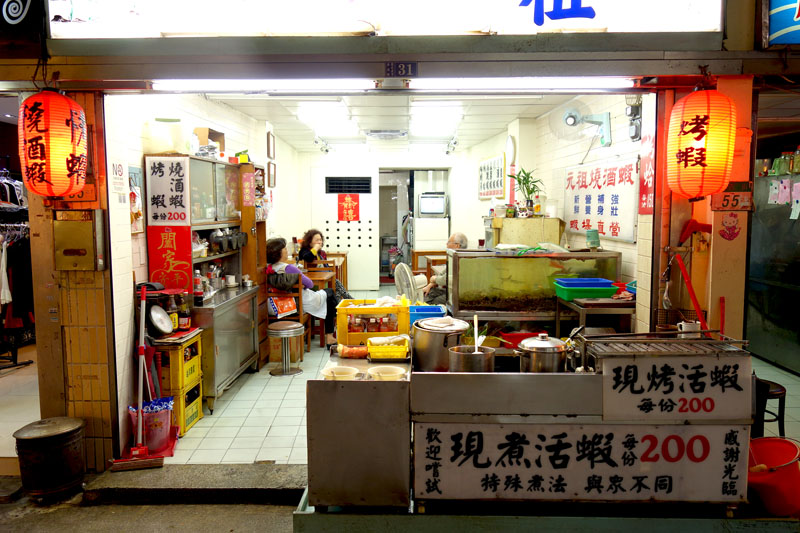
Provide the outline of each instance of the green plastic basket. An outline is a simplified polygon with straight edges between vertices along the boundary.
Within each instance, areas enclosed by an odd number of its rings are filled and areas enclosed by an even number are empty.
[[[553,282],[558,297],[566,301],[571,301],[576,298],[608,298],[612,296],[616,293],[618,288],[614,286],[608,287],[567,287],[563,286],[557,282]]]

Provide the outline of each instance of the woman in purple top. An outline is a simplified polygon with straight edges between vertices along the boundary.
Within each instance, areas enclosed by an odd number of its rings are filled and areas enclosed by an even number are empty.
[[[303,286],[302,297],[302,303],[304,311],[314,316],[325,320],[326,342],[328,347],[337,341],[334,333],[336,312],[336,297],[333,289],[313,290],[315,284],[295,266],[287,263],[288,257],[288,252],[285,239],[281,238],[268,239],[266,247],[268,265],[266,274],[300,274]]]

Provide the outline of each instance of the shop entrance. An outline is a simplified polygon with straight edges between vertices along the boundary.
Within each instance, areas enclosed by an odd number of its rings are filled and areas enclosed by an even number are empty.
[[[323,233],[325,252],[347,256],[347,289],[356,300],[395,295],[390,266],[400,259],[425,274],[428,258],[443,254],[449,235],[462,232],[471,250],[485,245],[485,216],[510,209],[518,214],[494,243],[543,243],[575,250],[586,249],[586,228],[603,224],[602,249],[619,253],[619,280],[628,283],[650,268],[636,242],[640,218],[636,192],[620,198],[614,210],[598,211],[596,191],[568,189],[582,186],[567,173],[601,171],[605,164],[640,157],[643,132],[654,136],[655,98],[648,93],[633,96],[634,111],[622,88],[587,93],[513,90],[419,93],[392,90],[370,94],[341,91],[329,93],[317,84],[315,94],[246,94],[216,91],[167,94],[107,95],[105,101],[108,160],[123,160],[130,169],[144,168],[143,154],[198,149],[228,164],[228,158],[244,150],[257,170],[264,167],[263,185],[256,180],[256,207],[266,214],[263,238],[284,237],[290,242],[311,227]],[[307,461],[305,386],[328,364],[328,353],[315,339],[299,364],[304,373],[291,378],[270,377],[268,372],[243,373],[215,397],[213,415],[205,405],[204,414],[181,438],[170,463],[218,463],[264,461],[303,463]],[[151,270],[146,231],[131,236],[132,266],[137,281],[146,280]],[[522,190],[507,175],[525,170],[541,180],[539,190]],[[135,401],[130,373],[122,372],[118,405],[130,405]],[[522,227],[546,220],[531,216],[536,201],[541,213],[565,222],[551,230],[540,223],[533,232]],[[216,221],[234,231],[246,231],[241,220]],[[193,227],[201,243],[213,231]],[[147,191],[143,191],[145,220],[151,215]],[[612,231],[610,216],[621,218]],[[631,178],[626,186],[638,186],[638,179]],[[420,203],[424,193],[434,201]],[[638,318],[646,325],[647,311]],[[121,426],[122,441],[129,437]],[[198,128],[209,135],[200,139]],[[594,114],[605,120],[588,120]]]

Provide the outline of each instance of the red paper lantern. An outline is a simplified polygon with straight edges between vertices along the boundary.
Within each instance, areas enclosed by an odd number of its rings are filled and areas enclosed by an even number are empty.
[[[729,97],[715,90],[698,90],[678,101],[674,106],[671,113],[668,132],[667,153],[667,180],[669,188],[678,195],[689,198],[696,198],[720,192],[726,188],[730,180],[733,160],[736,131],[736,106]]]
[[[86,179],[87,157],[87,133],[85,113],[78,103],[50,88],[46,88],[37,94],[27,98],[20,106],[18,128],[20,161],[22,166],[24,183],[30,192],[51,198],[59,198],[79,193],[83,189]]]

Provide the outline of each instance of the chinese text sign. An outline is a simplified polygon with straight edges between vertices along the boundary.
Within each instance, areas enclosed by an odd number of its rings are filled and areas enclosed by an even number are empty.
[[[506,178],[505,163],[505,156],[501,155],[481,162],[479,166],[479,199],[488,199],[493,197],[500,198],[505,198],[505,182]]]
[[[358,221],[360,217],[359,208],[360,203],[358,194],[338,194],[338,220],[347,222]]]
[[[189,200],[189,157],[146,157],[147,198],[148,226],[190,226]]]
[[[414,423],[414,498],[419,499],[598,500],[657,501],[743,501],[746,495],[749,426],[733,425],[698,426],[694,425],[653,426],[648,425],[459,424],[432,423]]]
[[[191,228],[187,226],[154,226],[150,225],[147,229],[148,259],[148,264],[150,275],[150,281],[161,283],[168,289],[176,289],[191,290],[192,272],[191,239]]]
[[[751,361],[749,356],[714,357],[700,357],[678,356],[674,357],[611,357],[603,360],[603,420],[647,420],[655,423],[669,421],[676,422],[688,420],[738,420],[751,418]]]
[[[597,229],[601,238],[635,242],[638,200],[638,158],[595,163],[567,168],[565,184],[565,219],[568,231],[583,233],[590,229]]]

